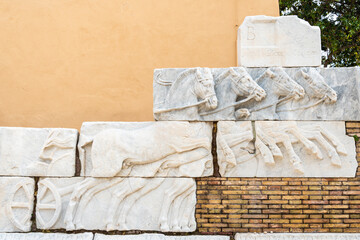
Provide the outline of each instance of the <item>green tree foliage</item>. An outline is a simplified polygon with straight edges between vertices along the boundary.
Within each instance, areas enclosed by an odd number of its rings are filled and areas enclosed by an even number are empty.
[[[322,49],[324,52],[323,62],[324,66],[340,67],[341,66],[360,66],[360,0],[279,0],[281,15],[295,15],[307,21],[312,25],[319,26],[321,30],[322,45]]]

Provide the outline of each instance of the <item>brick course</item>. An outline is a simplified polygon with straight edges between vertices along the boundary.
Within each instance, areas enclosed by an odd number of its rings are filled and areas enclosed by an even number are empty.
[[[359,167],[355,178],[221,178],[216,171],[213,177],[197,178],[197,197],[196,216],[199,234],[219,234],[232,235],[238,232],[309,232],[360,233],[360,172]],[[346,122],[346,130],[348,135],[360,135],[360,122]],[[360,163],[360,142],[356,142],[357,159]]]

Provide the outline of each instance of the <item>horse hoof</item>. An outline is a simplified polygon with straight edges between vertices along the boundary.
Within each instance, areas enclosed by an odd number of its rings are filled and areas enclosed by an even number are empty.
[[[170,231],[168,224],[161,224],[160,226],[160,230],[164,232],[166,232]]]
[[[68,222],[67,224],[66,222],[66,229],[67,231],[71,231],[75,230],[75,225],[72,223]]]
[[[296,162],[292,165],[294,166],[296,171],[302,174],[304,174],[304,168],[302,162]]]

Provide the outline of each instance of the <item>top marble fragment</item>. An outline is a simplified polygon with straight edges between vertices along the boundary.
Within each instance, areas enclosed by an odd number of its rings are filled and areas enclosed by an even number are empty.
[[[130,177],[195,177],[208,176],[213,173],[212,157],[211,152],[212,130],[212,123],[199,122],[195,123],[171,121],[164,121],[160,122],[85,122],[82,126],[78,146],[82,170],[81,176],[102,177],[112,177],[117,176]]]
[[[9,127],[0,127],[0,175],[19,176],[74,176],[75,172],[75,168],[76,146],[78,134],[77,130],[73,129],[51,128],[31,128]]]
[[[253,67],[268,67],[275,66],[290,67],[317,66],[321,66],[321,45],[320,28],[316,26],[312,26],[307,22],[295,16],[289,16],[273,17],[272,16],[247,16],[238,30],[237,48],[238,56],[238,66]]]
[[[154,116],[156,120],[218,121],[227,120],[311,120],[356,121],[360,120],[360,68],[311,68],[307,67],[297,68],[282,68],[278,67],[264,68],[255,68],[233,67],[231,68],[218,68],[158,69],[154,70]]]

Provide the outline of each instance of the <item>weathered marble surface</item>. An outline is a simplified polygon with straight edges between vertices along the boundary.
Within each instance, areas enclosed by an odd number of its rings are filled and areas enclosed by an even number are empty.
[[[95,236],[94,240],[228,240],[231,238],[228,236],[204,235],[197,235],[177,236],[166,236],[162,234],[149,234],[129,235],[111,235],[95,234]]]
[[[193,177],[208,176],[213,173],[213,167],[211,151],[212,131],[212,123],[166,122],[86,122],[82,125],[80,138],[78,146],[83,171],[82,176],[102,177],[125,176],[148,177]]]
[[[76,147],[78,132],[74,129],[48,128],[29,128],[7,127],[0,127],[0,175],[23,176],[74,176],[75,172],[75,161]]]
[[[360,238],[360,234],[354,233],[268,233],[264,234],[260,233],[237,233],[235,236],[235,240],[316,240],[359,240]]]
[[[33,211],[34,193],[34,180],[30,178],[22,177],[0,177],[0,232],[23,232],[30,231],[31,223],[31,216]]]
[[[76,229],[97,230],[147,230],[169,232],[190,232],[196,229],[195,215],[196,195],[196,185],[194,180],[190,178],[93,178],[72,177],[74,178],[44,178],[39,181],[38,186],[36,212],[36,220],[38,229],[63,229],[72,230]]]
[[[355,143],[353,138],[346,135],[345,130],[345,122],[315,122],[301,121],[297,122],[293,121],[259,121],[255,122],[245,121],[240,122],[226,121],[218,122],[217,140],[217,151],[220,174],[224,177],[354,177],[358,166],[356,159]]]
[[[312,26],[307,22],[295,16],[289,16],[273,17],[260,15],[258,16],[247,16],[241,25],[238,30],[237,44],[238,66],[255,67],[260,67],[281,66],[285,67],[308,66],[321,66],[321,43],[320,28],[316,26]]]
[[[156,120],[220,121],[225,120],[319,120],[352,121],[360,120],[360,68],[356,67],[348,68],[281,68],[277,67],[267,68],[215,68],[211,69],[213,83],[206,85],[208,89],[214,88],[216,96],[216,108],[206,108],[203,104],[198,106],[192,106],[196,102],[201,102],[207,100],[189,89],[177,82],[193,82],[194,76],[184,74],[190,69],[155,69],[154,74],[154,116]],[[176,101],[169,99],[173,96],[177,96]],[[197,95],[191,98],[187,94]],[[166,81],[169,85],[161,85]],[[180,109],[173,106],[184,107]]]
[[[37,233],[39,232],[33,233],[34,232],[30,233],[0,233],[0,240],[93,240],[93,234],[91,233],[67,234],[69,233]]]

